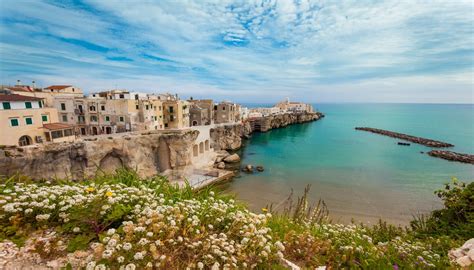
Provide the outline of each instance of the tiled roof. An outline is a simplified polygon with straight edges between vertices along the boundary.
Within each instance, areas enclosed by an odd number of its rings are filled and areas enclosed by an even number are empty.
[[[54,85],[47,87],[44,89],[48,89],[59,90],[63,89],[73,86],[71,85]]]
[[[18,91],[29,92],[33,92],[33,89],[31,87],[27,86],[28,87],[18,86],[15,86],[11,87],[4,87],[7,89],[13,91]]]
[[[43,124],[43,127],[49,130],[58,130],[72,128],[73,126],[68,124],[60,123],[49,123],[47,124]]]
[[[38,101],[42,100],[42,98],[27,96],[20,95],[16,94],[0,94],[0,101]]]

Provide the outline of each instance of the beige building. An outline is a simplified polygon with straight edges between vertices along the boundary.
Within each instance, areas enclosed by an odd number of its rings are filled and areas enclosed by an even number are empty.
[[[274,106],[279,108],[284,112],[310,112],[308,113],[314,112],[312,105],[300,102],[290,102],[289,98],[285,99],[287,100],[278,103]]]
[[[189,109],[190,105],[188,101],[182,100],[167,100],[163,102],[163,109],[164,125],[165,129],[178,129],[182,128],[189,127]]]
[[[233,103],[225,101],[224,101],[217,104],[214,104],[214,123],[218,124],[223,123],[232,123],[240,121],[240,105]]]
[[[58,123],[58,114],[56,108],[45,108],[43,99],[37,97],[25,96],[5,92],[0,94],[0,124],[2,128],[0,135],[0,145],[10,145],[27,146],[35,143],[54,142],[71,141],[75,139],[73,126],[66,124],[62,124]]]
[[[23,85],[19,84],[12,87],[8,86],[3,86],[2,88],[10,91],[14,94],[33,97],[42,98],[44,103],[45,107],[53,107],[55,106],[54,102],[56,97],[63,97],[72,99],[78,97],[83,97],[83,93],[81,89],[70,85],[53,85],[43,89],[35,87],[34,83],[33,81],[33,86]]]
[[[195,100],[191,98],[191,99],[187,101],[190,103],[190,112],[189,110],[190,118],[190,126],[211,125],[214,121],[213,117],[214,113],[213,109],[214,105],[213,100],[209,99]]]

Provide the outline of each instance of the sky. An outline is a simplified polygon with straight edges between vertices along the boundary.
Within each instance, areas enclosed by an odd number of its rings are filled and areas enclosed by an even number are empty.
[[[117,88],[134,91],[178,93],[182,97],[225,99],[240,102],[260,103],[273,102],[286,98],[311,102],[386,102],[433,103],[474,103],[474,1],[348,1],[272,0],[252,1],[162,0],[158,1],[80,0],[51,1],[47,0],[1,0],[0,5],[0,84],[14,85],[18,79],[27,84],[34,80],[39,87],[57,84],[72,84],[83,89],[86,93]]]

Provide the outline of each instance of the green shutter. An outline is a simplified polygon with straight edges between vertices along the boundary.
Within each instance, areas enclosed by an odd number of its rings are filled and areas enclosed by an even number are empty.
[[[106,116],[105,119],[108,123],[109,120],[109,116]]]
[[[31,117],[27,117],[29,118],[25,118],[25,121],[26,125],[32,125],[33,123],[33,121]]]
[[[39,107],[40,108],[44,107],[43,106],[42,101],[38,101]]]
[[[12,108],[11,107],[10,102],[3,102],[2,105],[3,103],[3,108],[4,110],[8,110]]]
[[[19,122],[18,119],[10,119],[11,126],[19,126]]]
[[[32,108],[32,106],[31,102],[25,102],[26,109],[27,108]]]
[[[48,120],[48,116],[46,115],[42,115],[42,120],[43,122],[47,122]]]

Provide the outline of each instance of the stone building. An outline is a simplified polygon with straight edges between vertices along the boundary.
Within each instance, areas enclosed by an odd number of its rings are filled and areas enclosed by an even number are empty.
[[[217,104],[214,104],[214,123],[218,124],[223,123],[232,123],[240,121],[240,106],[237,104],[231,102],[225,101],[224,101]]]
[[[287,100],[278,103],[274,106],[279,108],[284,112],[306,112],[310,113],[314,112],[312,105],[301,102],[290,102],[289,98],[285,99]]]
[[[191,98],[191,99],[187,101],[191,104],[190,111],[190,126],[206,125],[210,125],[213,124],[214,120],[214,104],[212,99],[207,99],[195,100]]]
[[[73,126],[71,125],[58,123],[58,113],[56,109],[44,107],[44,99],[30,96],[24,96],[5,91],[0,94],[0,124],[2,128],[2,132],[0,132],[0,145],[12,145],[25,146],[37,143],[54,142],[71,141],[75,139]]]
[[[165,129],[179,129],[189,127],[189,102],[182,100],[167,100],[163,102],[163,111],[164,123]]]

